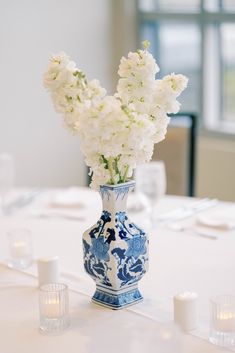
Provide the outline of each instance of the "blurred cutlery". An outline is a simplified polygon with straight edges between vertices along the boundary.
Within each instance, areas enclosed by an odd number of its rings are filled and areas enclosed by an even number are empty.
[[[29,214],[32,216],[38,218],[46,218],[61,218],[69,220],[78,221],[84,221],[86,217],[69,214],[59,212],[49,211],[42,211],[34,210]]]
[[[218,239],[218,235],[215,233],[210,231],[210,230],[195,226],[189,225],[185,225],[178,223],[171,223],[173,224],[169,224],[168,228],[172,230],[177,232],[181,232],[188,231],[188,234],[191,235],[197,235],[211,239],[216,240],[214,239]]]
[[[202,237],[203,237],[213,240],[214,240],[218,239],[218,235],[217,235],[213,233],[207,231],[209,230],[205,230],[201,229],[194,227],[196,228],[192,228],[189,230],[193,232],[191,233]]]
[[[34,189],[34,190],[27,192],[20,196],[15,200],[8,204],[5,208],[5,212],[6,214],[10,214],[14,211],[18,209],[26,206],[35,200],[35,198],[43,191],[40,189]]]
[[[200,212],[214,206],[218,204],[218,200],[214,199],[204,198],[188,206],[178,208],[174,210],[165,213],[159,216],[157,220],[165,223],[173,222],[185,219],[192,216],[196,213]]]

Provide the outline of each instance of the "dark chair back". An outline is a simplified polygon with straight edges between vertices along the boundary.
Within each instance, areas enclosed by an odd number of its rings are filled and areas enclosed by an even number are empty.
[[[159,159],[164,161],[166,166],[167,182],[167,193],[170,194],[177,195],[194,196],[195,182],[195,156],[196,134],[196,115],[191,113],[180,113],[171,116],[171,120],[165,140],[160,143],[155,145],[153,156],[153,160]]]

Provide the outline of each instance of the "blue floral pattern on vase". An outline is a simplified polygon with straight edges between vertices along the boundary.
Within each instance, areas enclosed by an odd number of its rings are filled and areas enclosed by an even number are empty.
[[[129,257],[130,256],[134,256],[132,257],[137,258],[141,255],[144,255],[146,252],[146,248],[145,243],[146,239],[138,237],[133,237],[135,238],[129,239],[127,240],[128,244],[128,248],[125,254],[125,256]]]
[[[109,248],[109,245],[105,240],[104,236],[101,236],[96,239],[95,238],[91,239],[92,243],[92,245],[90,248],[90,252],[99,260],[109,261],[109,256],[108,252]]]
[[[125,206],[128,192],[134,186],[134,182],[129,182],[122,185],[111,186],[107,185],[101,187],[101,193],[104,209],[100,218],[96,224],[85,232],[83,236],[84,262],[85,271],[96,281],[97,289],[92,300],[97,303],[116,309],[128,306],[140,301],[142,297],[137,287],[137,283],[147,271],[148,263],[148,238],[144,231],[135,224],[129,220],[125,210]]]
[[[103,211],[100,219],[97,223],[92,229],[89,233],[91,244],[88,243],[84,237],[83,240],[84,265],[84,266],[87,273],[91,275],[95,279],[99,279],[104,284],[108,286],[112,286],[107,276],[109,256],[108,252],[109,248],[109,244],[111,240],[113,233],[111,229],[107,229],[107,233],[109,234],[109,239],[105,239],[102,233],[106,224],[111,221],[111,215],[108,211]]]

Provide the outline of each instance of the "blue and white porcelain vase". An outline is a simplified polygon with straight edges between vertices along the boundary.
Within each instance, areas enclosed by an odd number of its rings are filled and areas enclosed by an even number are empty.
[[[122,184],[112,185],[104,185],[100,187],[100,193],[102,198],[103,208],[103,212],[98,222],[83,234],[84,264],[85,270],[94,280],[96,284],[96,290],[94,295],[91,300],[98,304],[114,309],[120,309],[140,302],[143,298],[138,288],[138,283],[148,269],[148,238],[145,232],[136,225],[130,221],[126,212],[126,203],[129,191],[133,190],[135,182],[131,181]]]

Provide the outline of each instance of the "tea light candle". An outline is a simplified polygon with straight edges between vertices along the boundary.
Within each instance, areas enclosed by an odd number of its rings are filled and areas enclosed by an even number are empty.
[[[59,282],[59,259],[56,255],[55,257],[42,258],[38,259],[37,263],[38,271],[38,278],[39,286],[50,283],[55,283]]]
[[[60,318],[61,314],[62,316],[61,309],[61,304],[59,299],[58,297],[56,298],[49,299],[49,300],[42,303],[42,313],[44,316],[44,317],[52,319]]]
[[[62,331],[68,327],[70,323],[69,314],[69,300],[68,285],[61,283],[50,283],[41,286],[39,290],[39,303],[40,325],[40,331],[44,333],[51,334],[58,333]]]
[[[27,243],[23,241],[15,241],[15,242],[11,244],[11,253],[14,258],[22,258],[28,255],[29,253],[29,248]]]
[[[174,296],[174,319],[175,323],[181,327],[184,331],[189,331],[194,330],[197,326],[197,302],[198,296],[196,293],[190,292],[184,292],[178,294]]]
[[[214,327],[217,331],[224,332],[235,332],[235,316],[232,312],[226,311],[220,311],[214,319]]]
[[[211,298],[210,301],[210,327],[209,340],[210,342],[219,346],[224,346],[228,347],[230,346],[234,346],[235,338],[235,295],[218,295]]]

